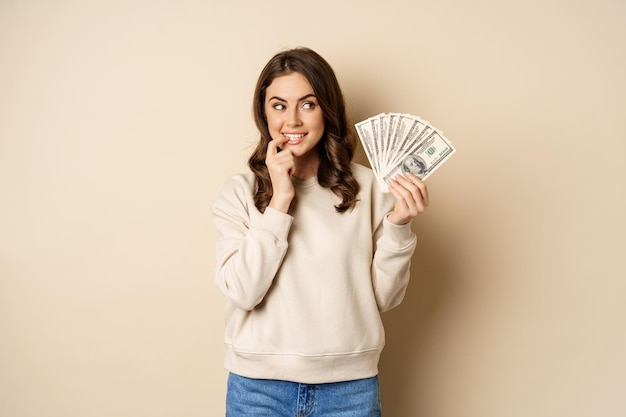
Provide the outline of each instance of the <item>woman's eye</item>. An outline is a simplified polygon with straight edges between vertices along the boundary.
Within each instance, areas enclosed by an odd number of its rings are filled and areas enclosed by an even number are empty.
[[[284,104],[278,103],[277,103],[272,106],[272,107],[277,110],[284,110],[286,108]]]
[[[316,104],[312,102],[307,102],[303,103],[303,108],[306,109],[311,109],[315,108]]]

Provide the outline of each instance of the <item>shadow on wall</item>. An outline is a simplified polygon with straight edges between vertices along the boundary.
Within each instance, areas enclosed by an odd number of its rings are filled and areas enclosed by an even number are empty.
[[[380,367],[381,397],[384,415],[388,417],[413,416],[419,415],[416,405],[424,411],[429,400],[428,374],[432,372],[426,360],[433,357],[429,349],[433,343],[432,338],[442,311],[452,296],[454,286],[452,282],[455,275],[453,254],[445,249],[444,245],[438,240],[437,226],[434,215],[427,211],[413,222],[413,229],[418,237],[418,246],[412,259],[411,272],[411,279],[405,298],[400,306],[382,315],[386,336],[386,345],[381,358]],[[407,387],[414,387],[410,391]]]
[[[382,318],[385,326],[386,343],[379,366],[383,414],[387,417],[396,417],[417,416],[416,404],[421,404],[420,409],[427,407],[428,397],[427,377],[420,374],[420,370],[427,367],[426,358],[433,355],[427,351],[432,344],[431,335],[444,308],[452,296],[455,286],[452,281],[459,274],[455,270],[455,253],[441,241],[442,234],[440,225],[437,220],[437,213],[428,210],[413,221],[412,227],[418,238],[417,247],[412,259],[411,272],[411,279],[405,298],[400,306],[383,314]],[[354,162],[370,167],[362,146],[358,144],[355,151]],[[405,387],[414,387],[411,392]]]
[[[384,415],[388,417],[413,416],[419,415],[416,405],[425,410],[429,401],[428,376],[432,371],[426,362],[427,358],[433,359],[429,348],[433,342],[432,338],[443,310],[451,298],[454,287],[452,281],[456,273],[454,269],[454,254],[449,252],[437,238],[439,234],[434,214],[427,211],[414,221],[413,228],[418,238],[418,245],[411,262],[411,279],[405,298],[400,306],[383,314],[383,321],[385,326],[386,342],[380,362],[381,395]]]

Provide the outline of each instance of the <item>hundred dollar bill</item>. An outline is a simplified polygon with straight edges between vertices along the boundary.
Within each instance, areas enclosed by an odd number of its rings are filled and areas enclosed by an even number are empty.
[[[381,149],[380,148],[381,156],[379,163],[382,165],[379,167],[379,169],[383,173],[386,167],[383,165],[387,160],[387,155],[389,147],[389,142],[390,114],[381,114],[379,118],[379,133]]]
[[[428,135],[419,142],[408,148],[401,159],[390,171],[383,175],[382,180],[386,184],[388,180],[398,174],[405,174],[410,172],[416,175],[423,180],[427,178],[441,166],[449,157],[453,155],[456,151],[450,142],[438,130],[432,130]]]
[[[387,113],[388,123],[386,135],[384,142],[384,146],[385,150],[383,155],[385,163],[385,172],[388,168],[388,164],[387,161],[391,160],[390,155],[394,149],[392,145],[394,136],[394,133],[401,115],[397,113]]]
[[[380,119],[383,114],[379,114],[379,115],[368,118],[371,128],[373,143],[373,149],[376,162],[376,169],[380,174],[383,161],[383,155],[381,139]]]
[[[391,141],[389,151],[387,157],[386,169],[382,173],[387,172],[395,167],[404,156],[408,148],[413,144],[420,141],[425,134],[433,128],[425,121],[416,116],[404,114],[401,114]]]
[[[356,124],[355,125],[357,132],[362,144],[371,167],[374,172],[379,176],[380,173],[377,156],[375,150],[375,138],[374,138],[369,119],[363,121]]]

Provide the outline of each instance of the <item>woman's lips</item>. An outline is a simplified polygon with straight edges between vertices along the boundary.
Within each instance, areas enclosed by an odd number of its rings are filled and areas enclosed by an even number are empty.
[[[306,134],[302,133],[295,134],[287,133],[283,133],[283,136],[289,140],[286,143],[291,145],[298,144],[302,141]]]

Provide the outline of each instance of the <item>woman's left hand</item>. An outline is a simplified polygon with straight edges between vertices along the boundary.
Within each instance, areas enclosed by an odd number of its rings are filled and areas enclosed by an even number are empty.
[[[396,198],[396,203],[394,209],[388,216],[388,220],[397,225],[405,224],[409,222],[418,215],[422,213],[429,204],[428,190],[426,184],[417,176],[409,172],[406,176],[398,175],[394,178],[389,180],[388,184],[390,192]]]

